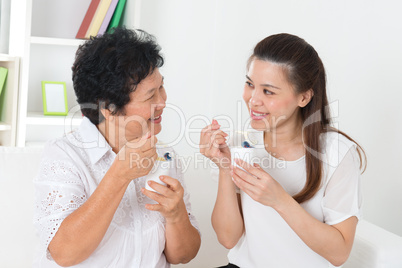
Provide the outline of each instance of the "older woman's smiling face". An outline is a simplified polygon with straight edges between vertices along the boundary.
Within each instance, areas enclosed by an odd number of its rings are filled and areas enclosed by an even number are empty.
[[[166,105],[167,96],[165,91],[163,77],[160,73],[158,68],[156,68],[153,73],[147,76],[137,87],[135,91],[130,94],[130,102],[124,106],[125,115],[118,116],[119,118],[118,123],[119,135],[120,137],[123,133],[127,142],[142,136],[149,131],[154,135],[158,134],[161,130],[162,112]]]

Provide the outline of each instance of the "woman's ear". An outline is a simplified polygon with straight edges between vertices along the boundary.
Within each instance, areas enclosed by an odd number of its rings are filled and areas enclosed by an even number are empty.
[[[314,93],[312,89],[310,89],[300,94],[299,107],[303,108],[303,107],[307,106],[309,102],[310,102],[314,95]]]
[[[112,121],[114,118],[114,117],[109,109],[103,108],[101,108],[100,111],[105,119],[108,121]]]
[[[106,107],[105,103],[100,103],[100,111],[105,119],[109,121],[113,121],[115,119],[116,115],[114,113],[115,109],[116,109],[114,104],[110,104],[107,106]]]

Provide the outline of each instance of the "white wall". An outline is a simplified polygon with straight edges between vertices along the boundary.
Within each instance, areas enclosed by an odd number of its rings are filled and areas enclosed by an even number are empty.
[[[401,1],[320,1],[284,1],[204,0],[200,1],[172,0],[142,0],[140,27],[156,36],[163,49],[166,63],[162,70],[168,94],[168,102],[179,106],[187,119],[203,114],[210,119],[217,115],[228,115],[237,121],[237,105],[241,98],[246,61],[256,43],[263,38],[274,33],[286,32],[298,35],[314,46],[322,58],[328,74],[328,85],[330,101],[338,101],[339,114],[335,119],[340,129],[354,137],[366,150],[368,157],[368,170],[363,174],[364,192],[364,218],[402,236],[402,173],[399,168],[402,160],[402,140],[400,136],[402,129],[402,104],[402,85],[400,81],[402,68],[402,34]],[[188,180],[193,180],[191,189],[194,209],[205,231],[210,232],[210,215],[215,197],[216,185],[210,179],[207,171],[200,167],[194,168],[195,161],[186,176]],[[175,112],[171,109],[165,112],[163,136],[164,141],[172,141],[179,134],[183,124]],[[184,137],[176,147],[179,153],[189,158],[199,150],[190,146]],[[218,258],[219,263],[210,261],[215,265],[222,264],[220,256],[225,250],[217,244],[215,256],[202,256],[206,251],[202,248],[200,258]],[[125,22],[132,25],[133,6],[128,3]],[[186,127],[206,125],[199,120]],[[192,141],[197,142],[199,135],[191,134]],[[248,115],[244,114],[242,120]]]

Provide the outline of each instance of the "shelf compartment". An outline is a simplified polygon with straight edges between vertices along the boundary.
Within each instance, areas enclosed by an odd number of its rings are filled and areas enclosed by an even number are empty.
[[[38,125],[53,126],[64,126],[69,125],[76,126],[80,125],[82,120],[82,116],[80,115],[69,114],[66,116],[46,116],[39,112],[30,112],[27,114],[26,123],[28,125],[35,125],[40,126]]]
[[[6,131],[11,130],[11,125],[3,123],[0,122],[0,131]]]
[[[6,54],[0,54],[0,66],[4,67],[8,69],[7,79],[0,97],[0,144],[4,146],[16,146],[17,124],[17,109],[19,90],[18,92],[19,84],[19,57],[13,56]]]
[[[7,54],[4,54],[0,53],[0,62],[12,62],[18,60],[18,58],[14,56],[11,56]]]

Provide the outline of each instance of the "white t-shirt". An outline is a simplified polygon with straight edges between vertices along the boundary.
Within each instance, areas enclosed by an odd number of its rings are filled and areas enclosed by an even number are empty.
[[[116,155],[97,128],[85,117],[83,121],[77,130],[59,139],[49,142],[45,148],[38,176],[34,180],[36,201],[35,208],[34,223],[38,231],[40,239],[40,247],[34,266],[43,268],[52,267],[60,267],[52,259],[47,249],[50,242],[64,219],[87,200],[95,190],[115,159]],[[165,220],[159,212],[150,211],[145,208],[146,203],[155,203],[141,192],[141,188],[145,187],[145,181],[142,177],[134,180],[130,183],[107,231],[103,239],[97,248],[88,259],[73,267],[113,268],[118,267],[170,267],[166,260],[164,253],[165,243]],[[180,164],[175,157],[174,164],[170,170],[170,176],[179,180],[185,189],[184,200],[192,225],[199,230],[196,220],[192,213],[187,190],[184,182]],[[172,152],[171,148],[157,148],[158,155],[162,156],[167,152]]]
[[[334,267],[325,259],[309,248],[289,226],[281,216],[271,207],[263,205],[255,201],[244,192],[240,190],[245,228],[245,232],[237,244],[228,254],[229,262],[243,268],[263,268],[267,267],[274,268],[309,268]],[[341,222],[352,216],[360,217],[361,204],[362,200],[360,180],[360,163],[355,144],[342,135],[334,132],[322,134],[321,139],[325,144],[323,153],[318,155],[323,162],[324,173],[320,189],[313,198],[301,204],[306,211],[320,221],[329,225],[333,225]],[[291,195],[298,193],[304,186],[306,179],[305,157],[292,161],[284,161],[273,157],[264,149],[263,132],[248,132],[248,138],[254,148],[250,148],[253,156],[251,160],[257,163],[277,181]]]

